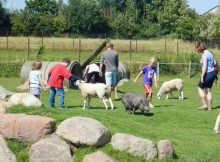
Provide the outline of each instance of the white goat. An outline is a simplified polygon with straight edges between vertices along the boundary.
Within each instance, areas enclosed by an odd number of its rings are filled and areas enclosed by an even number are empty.
[[[162,99],[160,98],[165,94],[167,94],[166,100],[167,98],[168,100],[168,95],[167,93],[173,93],[171,92],[176,90],[179,91],[180,95],[179,93],[179,99],[182,100],[184,99],[183,91],[184,83],[182,79],[172,79],[174,80],[167,81],[163,83],[157,95],[158,99]]]
[[[35,96],[28,93],[16,93],[12,95],[11,95],[8,100],[8,102],[12,104],[13,105],[23,104],[25,106],[34,106],[39,107],[43,106],[42,102],[36,97]]]
[[[114,107],[114,106],[111,99],[107,94],[107,86],[105,84],[101,83],[94,83],[96,84],[90,83],[85,83],[84,81],[78,80],[77,82],[76,80],[76,85],[78,86],[81,91],[83,98],[84,98],[84,102],[83,109],[85,109],[86,103],[87,98],[88,100],[88,109],[90,106],[90,102],[92,97],[96,96],[101,99],[102,99],[103,102],[105,106],[106,110],[108,110],[108,105],[107,107],[106,101],[104,97],[105,97],[106,94],[109,102],[110,102],[111,108],[113,111]]]

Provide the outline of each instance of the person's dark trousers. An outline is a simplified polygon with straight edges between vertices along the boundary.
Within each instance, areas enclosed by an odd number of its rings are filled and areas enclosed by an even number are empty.
[[[64,89],[63,88],[59,88],[51,87],[50,89],[49,104],[50,107],[54,107],[55,103],[55,99],[56,91],[58,93],[59,101],[59,107],[64,108]]]

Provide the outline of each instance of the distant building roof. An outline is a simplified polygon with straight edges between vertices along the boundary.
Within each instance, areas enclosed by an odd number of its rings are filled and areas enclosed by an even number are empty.
[[[206,15],[212,13],[210,14],[215,14],[218,10],[219,9],[219,5],[216,5],[216,6],[210,9],[201,15]]]

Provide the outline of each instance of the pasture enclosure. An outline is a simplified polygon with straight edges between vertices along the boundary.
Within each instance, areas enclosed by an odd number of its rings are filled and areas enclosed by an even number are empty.
[[[215,122],[219,109],[219,100],[220,94],[219,92],[220,84],[214,84],[213,91],[213,111],[199,111],[196,109],[200,104],[200,100],[197,94],[197,83],[198,79],[184,79],[184,92],[185,100],[183,101],[178,100],[178,94],[174,92],[174,96],[170,99],[166,100],[165,99],[159,100],[155,97],[158,89],[153,88],[153,104],[156,106],[143,116],[140,111],[137,111],[135,115],[126,114],[123,104],[119,101],[113,101],[116,109],[112,111],[106,111],[100,99],[93,99],[91,103],[91,108],[84,111],[82,110],[83,100],[79,90],[67,90],[65,98],[65,105],[70,108],[62,110],[57,107],[54,109],[49,108],[48,106],[49,93],[42,92],[41,99],[45,106],[41,108],[19,106],[15,106],[7,110],[8,113],[23,113],[31,115],[38,115],[55,118],[57,127],[63,120],[75,116],[90,117],[99,121],[109,128],[113,135],[116,133],[126,133],[151,140],[155,143],[163,139],[169,139],[173,144],[176,156],[176,159],[166,159],[170,162],[201,161],[220,161],[218,154],[220,147],[219,135],[214,134],[213,130]],[[75,162],[81,162],[84,156],[97,150],[101,150],[120,162],[145,162],[144,158],[131,156],[131,155],[124,152],[120,152],[113,149],[111,145],[108,144],[103,147],[87,147],[77,148],[71,147],[72,151],[76,158]],[[27,142],[21,142],[14,140],[7,140],[9,147],[16,155],[18,161],[25,162],[29,162],[29,155],[28,155],[30,147],[33,143]],[[145,93],[140,79],[135,85],[132,80],[119,87],[119,97],[122,97],[125,92],[132,92]],[[19,78],[0,78],[0,85],[1,85],[11,91],[17,91],[16,88],[19,84]],[[164,81],[175,78],[177,76],[167,76],[160,78],[159,86]],[[57,99],[56,97],[56,106],[58,106]]]
[[[98,47],[105,39],[96,39],[88,38],[90,39],[82,38],[68,38],[46,37],[0,37],[0,49],[3,50],[31,50],[37,50],[40,46],[44,46],[45,50],[60,51],[92,51]],[[145,40],[120,40],[114,39],[110,41],[115,45],[115,50],[122,52],[155,52],[159,53],[161,52],[176,53],[177,55],[181,53],[191,53],[194,51],[195,43],[176,39],[158,38],[159,39]]]

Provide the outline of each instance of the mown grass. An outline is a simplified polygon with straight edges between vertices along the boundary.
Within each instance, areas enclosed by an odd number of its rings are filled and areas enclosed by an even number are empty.
[[[156,107],[143,116],[138,110],[135,115],[129,115],[125,113],[124,108],[121,101],[114,101],[116,109],[113,111],[110,110],[106,111],[102,102],[98,99],[92,99],[91,105],[91,109],[83,111],[81,107],[83,102],[82,96],[78,90],[67,90],[65,98],[65,104],[70,108],[63,110],[56,108],[52,109],[47,106],[49,98],[49,93],[42,92],[41,99],[44,104],[45,102],[45,107],[41,108],[17,106],[9,109],[7,113],[21,113],[46,116],[56,119],[56,127],[64,120],[73,116],[81,116],[93,118],[101,122],[114,134],[118,132],[131,134],[137,136],[149,139],[156,143],[162,139],[168,139],[172,141],[177,159],[166,161],[216,161],[220,161],[218,153],[220,149],[220,143],[219,136],[214,133],[213,129],[216,118],[219,111],[220,104],[218,100],[220,96],[219,89],[220,85],[218,84],[213,86],[213,111],[199,111],[195,108],[201,105],[200,100],[197,94],[197,85],[198,77],[188,80],[190,79],[184,79],[185,84],[184,89],[185,101],[180,101],[176,98],[178,94],[174,94],[174,99],[164,100],[166,99],[158,100],[156,98],[157,89],[153,89],[154,94],[153,101]],[[73,150],[77,162],[82,162],[83,156],[96,150],[102,150],[114,158],[122,162],[142,162],[145,160],[140,157],[135,157],[123,152],[115,151],[109,144],[101,148],[85,147]],[[28,161],[28,153],[31,143],[22,143],[13,141],[9,141],[9,146],[14,153],[16,154],[18,161]],[[136,85],[131,80],[121,87],[119,87],[119,96],[121,97],[126,92],[134,92],[145,93],[141,84],[141,79]],[[19,85],[19,78],[0,78],[0,85],[12,91],[16,91],[16,86]],[[160,84],[165,80],[175,78],[178,76],[162,76]],[[57,101],[56,104],[58,106]]]

